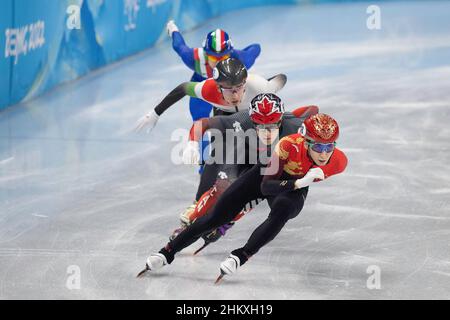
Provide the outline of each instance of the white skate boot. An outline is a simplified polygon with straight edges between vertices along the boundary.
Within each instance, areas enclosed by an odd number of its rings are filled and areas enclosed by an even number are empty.
[[[234,274],[237,270],[238,267],[240,267],[240,259],[236,256],[232,254],[230,254],[230,256],[224,261],[220,264],[220,271],[221,273],[217,279],[215,283],[218,284],[225,275],[229,275]]]
[[[164,255],[160,253],[155,253],[157,254],[151,254],[148,258],[146,264],[146,268],[137,275],[138,278],[145,274],[148,271],[154,271],[160,269],[164,266],[168,264],[166,257]]]
[[[168,264],[167,261],[166,257],[162,254],[160,253],[156,253],[158,254],[153,254],[148,257],[147,261],[147,265],[148,269],[152,271],[160,269],[164,266]]]

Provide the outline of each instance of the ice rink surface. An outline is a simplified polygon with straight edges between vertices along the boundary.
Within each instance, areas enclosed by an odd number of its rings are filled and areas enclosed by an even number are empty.
[[[0,113],[0,299],[409,299],[450,297],[450,19],[450,1],[381,3],[381,30],[369,30],[366,25],[368,3],[304,6],[281,6],[249,9],[224,15],[185,35],[188,45],[199,46],[207,32],[217,27],[227,29],[239,49],[255,41],[262,44],[262,54],[252,71],[268,77],[278,73],[288,74],[288,84],[280,94],[289,109],[302,105],[315,104],[339,120],[342,132],[339,146],[350,157],[346,173],[312,186],[304,209],[296,219],[290,221],[276,239],[264,248],[233,276],[228,278],[219,286],[213,285],[221,263],[233,249],[243,246],[252,231],[269,213],[264,203],[238,223],[225,237],[196,257],[191,254],[201,245],[199,241],[179,254],[173,264],[140,280],[134,279],[149,253],[159,250],[178,223],[179,213],[192,202],[198,181],[197,168],[170,163],[171,150],[180,142],[171,141],[171,133],[178,128],[188,129],[191,123],[186,98],[166,112],[151,135],[126,133],[141,116],[151,109],[176,85],[189,79],[191,72],[183,66],[166,39],[148,51],[100,70],[78,81],[59,88],[34,101],[15,106]],[[367,283],[373,269],[381,271],[381,289],[368,289]],[[73,270],[80,272],[80,290],[73,289]]]

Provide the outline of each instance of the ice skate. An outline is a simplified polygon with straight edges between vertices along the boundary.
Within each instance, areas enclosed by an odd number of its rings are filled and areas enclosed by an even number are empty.
[[[226,260],[221,263],[220,268],[220,273],[221,273],[217,279],[216,278],[215,284],[221,283],[220,282],[225,275],[230,275],[235,273],[240,265],[240,259],[236,256],[232,254],[230,254],[230,255]]]
[[[166,257],[162,254],[160,253],[156,253],[158,254],[153,254],[148,257],[145,269],[140,272],[137,276],[137,278],[139,278],[143,276],[147,271],[154,271],[160,269],[164,266],[168,264]]]

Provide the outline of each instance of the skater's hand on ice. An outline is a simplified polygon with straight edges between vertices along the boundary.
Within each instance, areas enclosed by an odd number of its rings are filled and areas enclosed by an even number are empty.
[[[135,128],[135,132],[140,132],[146,128],[147,130],[147,135],[154,128],[156,124],[159,119],[159,117],[156,113],[154,109],[151,112],[139,119],[137,123]]]
[[[177,26],[174,22],[174,20],[170,20],[167,24],[166,28],[167,30],[168,35],[171,37],[172,37],[173,32],[179,32],[179,30]]]
[[[319,180],[323,180],[324,178],[324,174],[321,168],[311,168],[304,177],[295,181],[295,189],[300,189],[308,186],[312,183],[317,179]]]
[[[182,159],[184,164],[198,165],[200,162],[200,158],[199,143],[196,141],[189,141],[186,147],[183,151],[183,154]]]

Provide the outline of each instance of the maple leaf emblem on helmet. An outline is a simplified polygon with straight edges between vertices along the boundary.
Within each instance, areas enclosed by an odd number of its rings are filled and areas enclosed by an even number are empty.
[[[274,103],[276,102],[270,100],[266,97],[264,97],[264,98],[261,102],[257,102],[259,111],[263,114],[268,114],[276,110],[273,110],[274,107]]]

